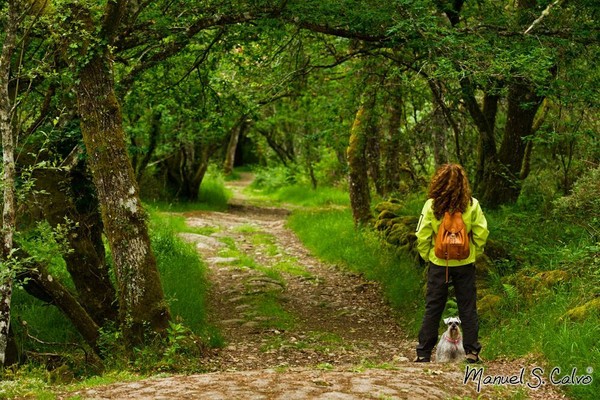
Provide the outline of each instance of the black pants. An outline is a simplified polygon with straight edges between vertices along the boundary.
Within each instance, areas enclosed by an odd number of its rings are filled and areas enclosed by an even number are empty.
[[[476,305],[475,264],[468,265],[448,268],[450,280],[454,287],[456,296],[463,335],[463,345],[466,353],[479,353],[481,346],[478,340],[479,322]],[[432,351],[438,340],[438,333],[441,317],[446,305],[448,294],[448,283],[446,283],[446,267],[429,263],[425,313],[419,335],[419,343],[417,347],[417,356],[422,357],[430,357]]]

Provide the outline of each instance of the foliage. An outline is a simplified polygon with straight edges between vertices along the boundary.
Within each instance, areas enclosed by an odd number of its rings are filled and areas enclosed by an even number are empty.
[[[283,187],[289,186],[296,183],[297,178],[294,169],[281,166],[276,166],[268,168],[256,168],[254,171],[255,177],[250,187],[261,189],[268,193],[272,192]]]
[[[545,170],[540,171],[532,174],[523,182],[521,192],[517,204],[522,208],[532,210],[539,210],[548,214],[551,210],[553,205],[552,203],[558,195],[558,187],[557,183],[558,179],[556,175],[549,171]]]
[[[594,230],[593,233],[600,241],[600,189],[598,183],[600,180],[600,166],[588,171],[579,178],[574,187],[571,195],[559,199],[555,202],[556,206],[555,215],[559,216],[563,219],[574,221],[579,221]]]
[[[212,209],[223,210],[227,208],[227,203],[231,195],[230,191],[224,187],[224,179],[221,173],[214,169],[209,169],[206,176],[203,180],[200,189],[198,201],[205,204]]]
[[[294,185],[280,188],[270,196],[280,202],[290,203],[307,207],[320,207],[334,205],[341,206],[345,206],[349,205],[349,197],[347,192],[335,187],[320,187],[314,189],[306,185]]]
[[[205,300],[208,288],[208,282],[206,276],[206,267],[199,258],[194,248],[177,237],[175,231],[169,226],[168,217],[153,212],[151,222],[151,235],[152,247],[155,252],[163,286],[170,309],[174,318],[181,321],[197,335],[205,338],[207,343],[219,342],[215,335],[215,330],[208,325]]]

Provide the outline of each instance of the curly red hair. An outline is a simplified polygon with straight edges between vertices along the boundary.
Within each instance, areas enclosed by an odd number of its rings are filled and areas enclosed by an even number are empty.
[[[462,166],[450,163],[441,166],[436,172],[430,183],[428,193],[428,197],[433,199],[433,210],[436,218],[440,219],[444,216],[445,212],[453,212],[457,211],[464,212],[472,200],[472,194],[466,173]]]

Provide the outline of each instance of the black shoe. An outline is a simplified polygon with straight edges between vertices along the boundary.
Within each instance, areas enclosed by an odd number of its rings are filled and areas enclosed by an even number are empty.
[[[418,355],[414,361],[416,363],[431,362],[430,357],[419,356]]]
[[[470,353],[466,355],[466,362],[472,364],[481,362],[480,361],[480,360],[477,353]]]

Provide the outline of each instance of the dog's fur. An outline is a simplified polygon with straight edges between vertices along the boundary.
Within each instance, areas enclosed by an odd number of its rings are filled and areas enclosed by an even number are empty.
[[[465,358],[465,353],[463,345],[462,333],[459,326],[461,322],[458,317],[453,317],[444,319],[444,322],[448,327],[447,331],[443,333],[442,337],[437,345],[436,356],[436,362],[454,362],[463,361]]]

